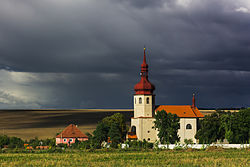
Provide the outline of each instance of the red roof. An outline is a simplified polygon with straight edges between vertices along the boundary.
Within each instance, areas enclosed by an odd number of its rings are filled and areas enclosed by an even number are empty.
[[[140,76],[141,74],[141,78],[140,82],[135,85],[134,89],[136,93],[134,94],[143,95],[141,94],[145,95],[149,95],[153,94],[154,89],[155,91],[155,86],[151,83],[150,82],[148,79],[148,64],[146,62],[145,47],[144,50],[144,55],[143,62],[141,66],[141,71]]]
[[[70,125],[66,127],[63,131],[63,132],[56,136],[58,138],[62,137],[65,138],[89,138],[79,130],[76,126],[77,125],[71,124]]]
[[[156,113],[158,111],[164,110],[168,113],[176,114],[179,117],[186,118],[184,117],[191,118],[189,117],[196,118],[200,118],[205,116],[199,111],[197,107],[193,107],[189,105],[161,105],[159,106],[155,109]]]

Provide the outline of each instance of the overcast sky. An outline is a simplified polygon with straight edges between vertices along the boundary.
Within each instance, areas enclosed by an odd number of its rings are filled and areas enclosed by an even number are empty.
[[[143,57],[143,48],[145,44],[150,73],[149,80],[156,86],[156,104],[191,104],[192,93],[197,93],[197,107],[250,107],[250,0],[73,0],[0,0],[0,108],[10,109],[19,108],[133,108],[132,99],[134,92],[133,87],[140,79],[139,72]]]

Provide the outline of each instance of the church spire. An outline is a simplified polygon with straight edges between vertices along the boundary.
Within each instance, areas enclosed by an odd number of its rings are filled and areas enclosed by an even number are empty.
[[[145,51],[146,53],[146,48],[144,46],[144,52],[143,63],[146,64],[146,54]]]
[[[145,47],[144,50],[143,63],[141,65],[141,71],[140,75],[141,77],[141,81],[135,85],[134,89],[137,95],[138,94],[153,94],[154,89],[155,89],[154,85],[149,82],[148,77],[148,64],[146,62],[146,53],[145,49],[146,51]]]

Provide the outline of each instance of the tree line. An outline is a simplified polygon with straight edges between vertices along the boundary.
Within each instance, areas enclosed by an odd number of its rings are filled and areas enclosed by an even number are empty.
[[[229,143],[238,144],[242,144],[249,143],[250,138],[250,109],[243,109],[238,112],[228,112],[218,111],[210,115],[205,116],[205,118],[199,122],[198,130],[196,135],[196,139],[199,139],[199,143],[210,144],[214,142],[221,141],[225,140],[226,138]]]
[[[219,140],[227,139],[229,143],[249,143],[250,129],[250,109],[245,109],[235,113],[218,111],[210,115],[205,116],[203,119],[198,122],[198,130],[195,136],[195,138],[199,140],[199,143],[204,144],[210,144]],[[118,148],[120,143],[126,143],[130,145],[141,147],[148,147],[150,148],[154,146],[145,141],[135,141],[131,142],[126,140],[126,135],[129,129],[125,122],[124,114],[118,113],[114,114],[114,115],[106,117],[99,122],[93,134],[87,133],[89,140],[80,142],[76,140],[76,142],[70,146],[76,148],[90,149],[91,148],[97,149],[109,145],[114,148]],[[180,127],[180,118],[175,114],[168,113],[163,110],[161,111],[157,111],[154,117],[155,119],[153,128],[157,129],[159,131],[158,136],[160,144],[173,144],[178,143],[180,139],[178,135],[178,131]],[[50,146],[55,147],[55,139],[40,140],[37,138],[26,141],[16,137],[9,137],[3,134],[0,138],[0,147],[8,146],[10,148],[22,148],[25,142],[34,148],[39,145]],[[58,146],[62,146],[66,147],[68,146],[62,144]]]

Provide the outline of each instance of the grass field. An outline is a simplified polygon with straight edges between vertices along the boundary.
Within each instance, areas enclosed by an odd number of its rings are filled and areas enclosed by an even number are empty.
[[[224,150],[202,151],[178,151],[174,150],[170,151],[169,150],[163,151],[129,151],[125,152],[116,150],[117,151],[108,151],[82,152],[52,153],[4,153],[0,154],[0,166],[94,166],[119,166],[117,167],[124,166],[214,166],[223,166],[227,167],[232,166],[250,166],[250,154],[249,150]]]

